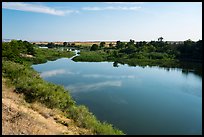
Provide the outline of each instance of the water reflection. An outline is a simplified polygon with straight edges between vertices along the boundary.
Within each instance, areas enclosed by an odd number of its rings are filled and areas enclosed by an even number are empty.
[[[113,67],[119,67],[118,62],[113,62]]]
[[[108,75],[94,74],[85,74],[83,75],[82,76],[82,77],[93,78],[101,78],[114,79],[119,79],[123,78],[126,79],[124,78],[133,79],[137,77],[134,75],[119,75],[121,76],[115,75]]]
[[[99,120],[109,122],[123,131],[128,134],[201,134],[202,132],[202,77],[197,74],[202,74],[202,66],[193,65],[182,67],[177,67],[172,65],[164,67],[156,65],[149,65],[130,67],[127,65],[122,65],[116,62],[114,65],[120,67],[113,67],[113,62],[75,62],[69,59],[60,59],[58,60],[39,65],[33,65],[35,70],[41,72],[41,77],[48,77],[46,80],[57,84],[64,85],[70,92],[72,96],[76,99],[77,103],[85,105],[96,115]],[[200,68],[200,73],[196,73],[195,67]]]
[[[44,78],[51,77],[62,74],[72,74],[70,75],[74,74],[78,74],[79,73],[68,71],[70,70],[60,69],[54,69],[56,70],[51,70],[42,72],[40,75],[40,76]]]
[[[106,81],[102,82],[88,84],[86,83],[80,83],[66,86],[65,88],[71,90],[71,92],[77,92],[92,91],[96,90],[106,87],[121,87],[122,83],[121,81]]]
[[[201,77],[202,77],[202,63],[194,62],[177,61],[153,61],[149,60],[151,61],[143,61],[125,62],[121,61],[117,62],[118,61],[114,62],[113,63],[113,67],[117,67],[119,66],[118,64],[124,65],[126,64],[131,67],[135,67],[138,66],[143,68],[148,67],[156,67],[163,68],[167,71],[169,71],[169,70],[174,68],[177,69],[179,68],[183,70],[184,71],[185,71],[184,73],[192,72],[193,73]]]

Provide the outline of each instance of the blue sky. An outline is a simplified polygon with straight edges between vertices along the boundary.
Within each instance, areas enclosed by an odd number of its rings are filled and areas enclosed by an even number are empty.
[[[60,3],[52,2],[2,2],[2,34],[3,38],[14,39],[19,39],[31,41],[73,41],[114,40],[129,41],[129,39],[133,39],[137,41],[144,40],[150,41],[155,40],[161,36],[166,40],[185,40],[189,39],[197,41],[197,40],[202,39],[202,2],[122,2],[115,3],[111,2],[58,2]]]

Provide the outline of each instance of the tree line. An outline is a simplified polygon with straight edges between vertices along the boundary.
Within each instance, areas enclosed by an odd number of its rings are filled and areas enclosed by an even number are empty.
[[[191,40],[187,40],[182,43],[172,43],[164,42],[162,37],[161,37],[156,41],[147,42],[145,41],[136,42],[133,40],[131,38],[129,42],[125,42],[117,41],[115,46],[114,47],[111,42],[111,47],[109,44],[109,47],[105,47],[106,42],[101,42],[99,45],[95,44],[91,45],[90,51],[105,50],[109,53],[108,49],[112,49],[112,55],[115,57],[121,57],[125,56],[129,58],[146,59],[171,59],[190,60],[194,60],[201,61],[202,59],[202,40],[197,40],[199,41],[195,42]]]

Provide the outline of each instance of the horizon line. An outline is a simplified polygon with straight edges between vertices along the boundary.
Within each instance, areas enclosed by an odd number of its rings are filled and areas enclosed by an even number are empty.
[[[2,42],[5,40],[11,40],[9,41],[14,40],[19,40],[31,42],[117,42],[115,41],[128,42],[130,40],[131,40],[130,38],[129,40],[68,40],[54,41],[50,41],[46,40],[48,41],[44,40],[32,40],[18,39],[10,39],[8,38],[4,39],[3,37]],[[189,40],[196,41],[203,40],[201,39],[195,40],[189,39],[185,39],[187,40],[162,40],[165,41],[173,41],[177,42],[180,41],[184,41]],[[159,41],[157,40],[138,40],[131,39],[133,40],[136,42],[147,41]]]

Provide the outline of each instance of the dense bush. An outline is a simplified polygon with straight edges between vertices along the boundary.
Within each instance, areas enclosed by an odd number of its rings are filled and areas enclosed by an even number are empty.
[[[95,51],[99,49],[99,46],[97,44],[93,44],[90,49],[90,51]]]

